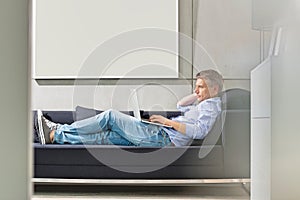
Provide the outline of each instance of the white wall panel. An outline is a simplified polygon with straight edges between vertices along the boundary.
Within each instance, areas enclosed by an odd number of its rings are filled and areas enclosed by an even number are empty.
[[[34,69],[33,74],[34,78],[90,78],[104,77],[108,78],[131,77],[135,78],[144,77],[174,78],[178,76],[178,38],[176,33],[178,32],[178,0],[130,0],[130,1],[118,0],[33,0],[34,5],[33,10],[33,42]],[[149,28],[153,28],[160,29],[160,31],[150,31]]]

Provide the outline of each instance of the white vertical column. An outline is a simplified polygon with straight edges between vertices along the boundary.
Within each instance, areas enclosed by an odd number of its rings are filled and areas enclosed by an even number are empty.
[[[271,63],[269,58],[255,68],[251,73],[251,200],[270,200],[271,198],[270,187],[271,189],[271,183],[270,179],[271,175],[271,118],[270,120],[271,112]]]

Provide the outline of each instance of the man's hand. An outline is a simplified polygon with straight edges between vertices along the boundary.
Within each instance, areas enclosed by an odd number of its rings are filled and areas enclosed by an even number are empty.
[[[160,115],[153,115],[151,116],[150,116],[149,120],[152,122],[156,122],[166,125],[170,125],[168,124],[167,123],[169,119],[166,118]]]
[[[153,115],[148,119],[152,122],[155,122],[170,126],[172,127],[179,132],[183,134],[187,133],[186,132],[186,125],[178,122],[176,121],[171,120],[160,115]]]

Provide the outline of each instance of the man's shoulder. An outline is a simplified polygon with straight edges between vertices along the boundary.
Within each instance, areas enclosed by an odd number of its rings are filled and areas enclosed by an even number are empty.
[[[204,100],[199,103],[200,104],[216,104],[221,103],[221,98],[219,97],[211,97],[213,98],[209,98]]]
[[[221,108],[221,98],[219,97],[213,97],[202,101],[197,105],[198,109],[203,110],[214,110],[219,111]]]

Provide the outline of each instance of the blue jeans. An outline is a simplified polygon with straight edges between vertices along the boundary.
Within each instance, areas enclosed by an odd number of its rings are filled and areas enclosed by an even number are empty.
[[[54,136],[54,143],[65,144],[63,143],[78,144],[93,144],[114,145],[137,146],[145,146],[156,147],[169,146],[172,144],[168,135],[161,127],[154,125],[144,123],[131,116],[121,113],[121,112],[110,109],[90,118],[75,122],[70,125],[59,125],[56,130]]]

